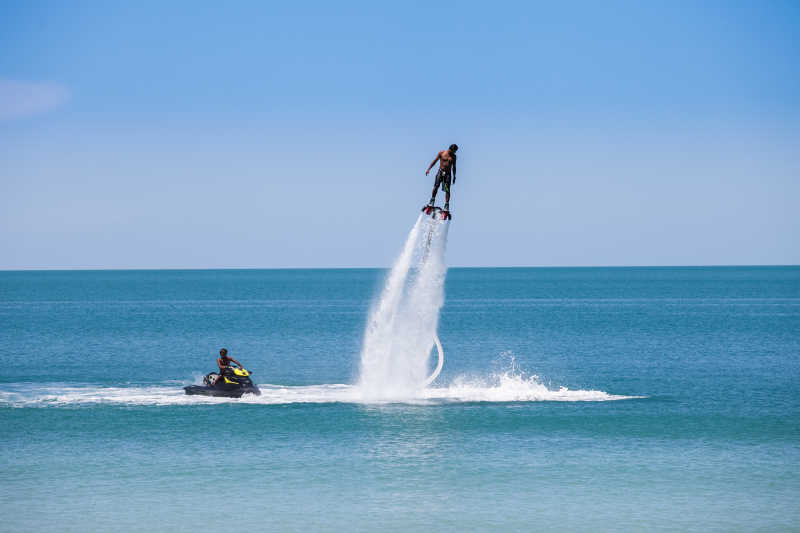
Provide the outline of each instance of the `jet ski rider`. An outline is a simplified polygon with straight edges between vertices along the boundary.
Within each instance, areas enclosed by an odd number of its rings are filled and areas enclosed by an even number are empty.
[[[234,363],[240,368],[244,368],[242,364],[227,355],[227,349],[223,348],[220,351],[220,356],[217,361],[218,366],[220,371],[218,376],[214,382],[214,386],[223,377],[223,373],[226,368],[230,368],[230,362]]]

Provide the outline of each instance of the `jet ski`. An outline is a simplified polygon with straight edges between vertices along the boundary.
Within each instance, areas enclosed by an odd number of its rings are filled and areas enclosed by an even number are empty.
[[[194,385],[184,387],[186,395],[201,395],[240,398],[243,394],[250,393],[257,395],[261,394],[260,389],[254,384],[250,378],[250,374],[245,368],[238,368],[228,367],[223,370],[221,379],[217,382],[218,373],[212,372],[206,375],[203,380],[204,386]]]

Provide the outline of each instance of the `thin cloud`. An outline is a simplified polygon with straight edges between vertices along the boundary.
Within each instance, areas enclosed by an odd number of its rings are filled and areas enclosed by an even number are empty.
[[[24,117],[43,113],[54,109],[67,102],[71,95],[68,88],[60,84],[45,82],[31,82],[11,80],[0,80],[0,120]]]

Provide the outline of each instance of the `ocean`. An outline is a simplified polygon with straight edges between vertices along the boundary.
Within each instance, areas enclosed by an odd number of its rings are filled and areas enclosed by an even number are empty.
[[[433,324],[443,347],[442,371],[429,386],[385,396],[379,394],[399,372],[396,362],[365,371],[368,338],[390,273],[383,269],[0,272],[0,506],[3,531],[385,531],[800,531],[800,267],[645,267],[641,268],[453,268],[446,270],[439,317],[421,317],[420,324]],[[250,370],[264,394],[235,399],[186,396],[181,389],[214,369],[218,350],[224,347]],[[424,367],[408,376],[433,372],[438,360],[435,350],[419,359]],[[371,395],[364,392],[364,373],[377,376]],[[410,300],[403,319],[413,321],[416,300]]]

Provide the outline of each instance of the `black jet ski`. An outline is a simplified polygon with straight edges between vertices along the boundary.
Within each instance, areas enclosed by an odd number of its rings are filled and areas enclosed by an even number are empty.
[[[206,375],[203,380],[204,386],[194,385],[184,387],[186,395],[198,395],[217,396],[238,398],[247,393],[258,395],[262,394],[260,390],[250,379],[250,374],[245,368],[238,368],[228,367],[223,370],[221,379],[215,384],[219,375],[218,373],[212,372]]]

